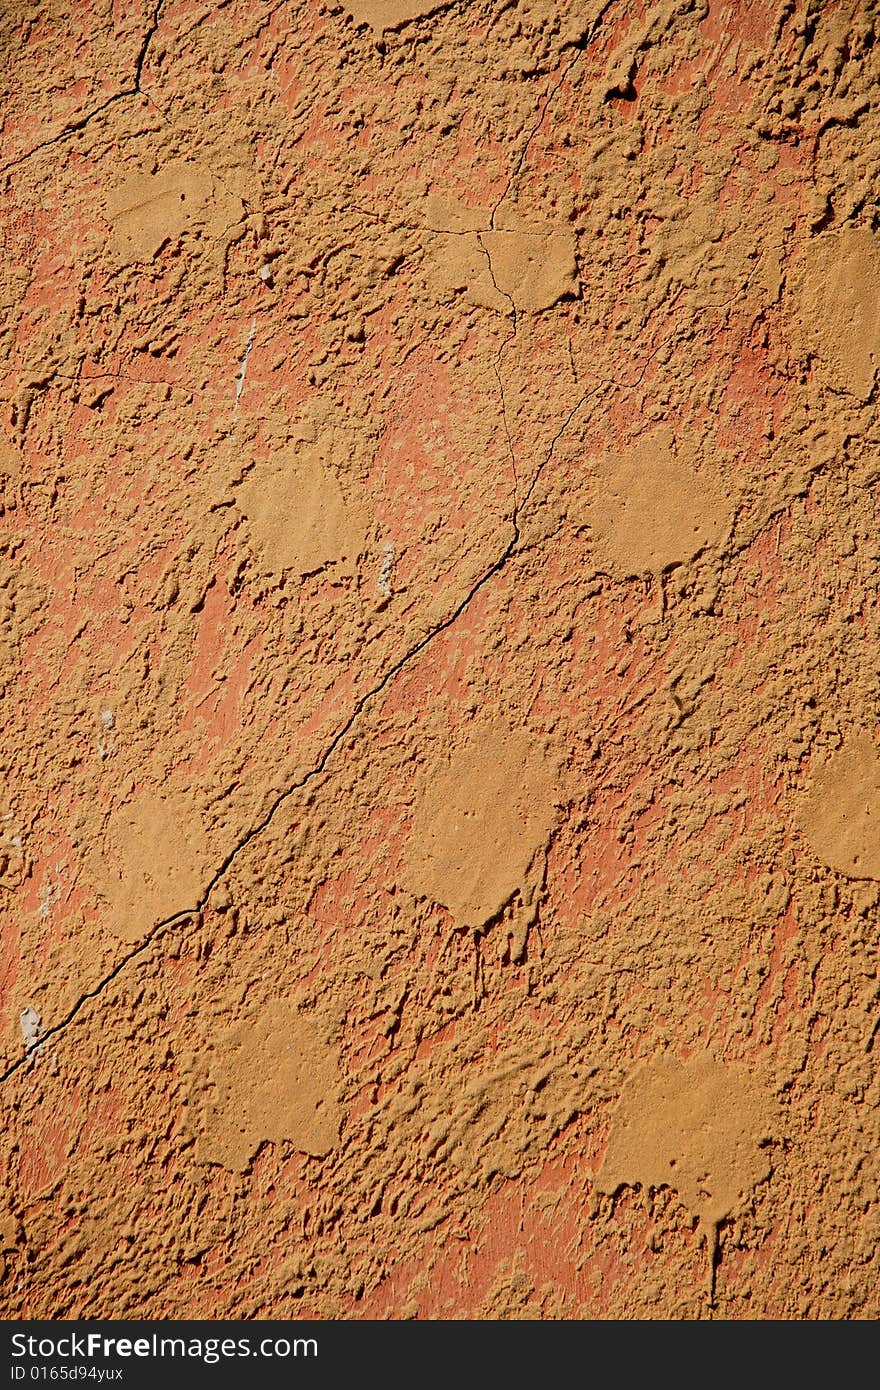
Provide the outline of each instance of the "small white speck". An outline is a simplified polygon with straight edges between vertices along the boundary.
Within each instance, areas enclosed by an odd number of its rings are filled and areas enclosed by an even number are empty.
[[[384,556],[378,580],[378,588],[381,595],[386,598],[391,595],[391,578],[394,561],[394,549],[393,544],[389,542],[384,545]]]
[[[241,396],[243,391],[249,358],[254,343],[256,332],[256,316],[252,320],[238,374],[236,378],[236,390],[233,417],[233,424],[237,419],[238,409]]]
[[[59,896],[57,887],[54,886],[49,879],[43,885],[40,891],[40,903],[38,909],[39,916],[43,919],[47,919],[50,914],[52,906]]]
[[[104,728],[108,730],[112,730],[115,722],[113,712],[109,709],[102,709],[100,713],[100,719]]]
[[[42,1049],[39,1044],[43,1031],[42,1019],[36,1010],[31,1005],[27,1005],[20,1015],[20,1025],[26,1053],[39,1055]]]

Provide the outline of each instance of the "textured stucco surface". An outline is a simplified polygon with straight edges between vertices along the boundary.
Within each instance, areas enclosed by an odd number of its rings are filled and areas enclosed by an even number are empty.
[[[586,0],[204,4],[175,0],[108,6],[56,2],[2,7],[0,579],[0,1175],[1,1305],[5,1317],[867,1318],[878,1308],[880,801],[877,368],[880,364],[880,88],[873,3]]]

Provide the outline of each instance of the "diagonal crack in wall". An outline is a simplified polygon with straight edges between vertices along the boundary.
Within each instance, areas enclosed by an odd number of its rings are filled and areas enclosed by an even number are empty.
[[[535,471],[521,501],[518,497],[518,481],[515,456],[509,429],[501,364],[504,351],[517,334],[517,311],[512,297],[499,290],[511,303],[512,333],[502,341],[494,366],[499,385],[502,421],[506,434],[514,475],[514,503],[511,515],[512,534],[502,553],[487,567],[450,614],[415,643],[359,701],[312,768],[306,774],[276,797],[266,814],[229,851],[205,887],[197,902],[157,922],[142,941],[126,953],[93,988],[83,993],[60,1021],[44,1029],[40,1038],[40,1047],[67,1031],[88,1003],[99,998],[129,964],[144,955],[165,931],[200,914],[207,906],[210,896],[241,853],[268,828],[285,802],[324,772],[334,753],[343,743],[366,708],[392,684],[396,677],[442,633],[449,630],[468,608],[478,593],[504,568],[518,550],[521,537],[520,518],[531,499],[542,473],[552,460],[557,445],[589,398],[606,384],[600,381],[583,393],[564,420]],[[606,0],[587,35],[583,37],[571,62],[566,65],[541,107],[540,113],[522,148],[507,183],[491,212],[490,229],[495,229],[495,219],[522,168],[528,152],[554,98],[586,48],[594,41],[614,0]],[[141,47],[136,64],[134,85],[108,99],[85,117],[0,169],[0,174],[31,157],[39,149],[55,144],[86,126],[92,118],[112,104],[141,92],[141,79],[149,47],[156,32],[165,0],[157,0],[151,24]],[[35,1056],[36,1048],[29,1048],[0,1075],[0,1085],[6,1083]],[[477,240],[487,259],[493,283],[498,290],[489,253],[478,232]],[[634,389],[647,369],[647,362],[629,389]]]
[[[85,129],[94,118],[115,104],[130,97],[142,94],[141,80],[150,45],[159,27],[161,12],[166,0],[156,0],[150,24],[143,39],[136,59],[133,85],[111,95],[84,116],[65,126],[54,136],[40,142],[27,151],[0,167],[0,176],[27,161],[40,151],[59,143],[68,137]]]
[[[541,475],[551,460],[560,440],[589,397],[601,389],[602,382],[584,392],[556,433],[543,459],[535,471],[525,495],[511,517],[512,534],[503,551],[484,571],[451,613],[416,642],[357,703],[353,711],[328,744],[318,760],[306,774],[276,797],[268,811],[232,848],[215,871],[196,903],[180,910],[156,923],[144,939],[122,957],[110,971],[91,989],[83,993],[61,1021],[44,1029],[39,1041],[41,1046],[65,1032],[89,1002],[99,997],[130,963],[143,955],[166,930],[200,914],[207,905],[211,894],[246,847],[268,828],[285,802],[323,773],[336,750],[341,746],[367,707],[389,687],[400,672],[416,659],[439,636],[453,626],[491,579],[503,570],[518,548],[521,536],[520,517],[531,498]],[[6,1082],[30,1060],[34,1053],[32,1048],[10,1064],[0,1076],[0,1084]]]

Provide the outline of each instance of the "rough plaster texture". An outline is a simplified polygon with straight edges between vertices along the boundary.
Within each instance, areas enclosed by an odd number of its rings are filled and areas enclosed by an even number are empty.
[[[58,2],[3,6],[0,523],[0,1105],[0,1297],[5,1317],[876,1318],[880,1237],[878,591],[880,49],[872,0],[552,0],[353,3],[145,0],[114,7]]]

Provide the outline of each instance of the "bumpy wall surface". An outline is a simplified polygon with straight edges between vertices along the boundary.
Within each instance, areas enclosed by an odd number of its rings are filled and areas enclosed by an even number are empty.
[[[0,560],[0,1107],[0,1300],[5,1317],[632,1318],[878,1317],[880,798],[877,370],[880,365],[880,70],[873,0],[438,0],[354,0],[348,3],[27,0],[2,6]]]

